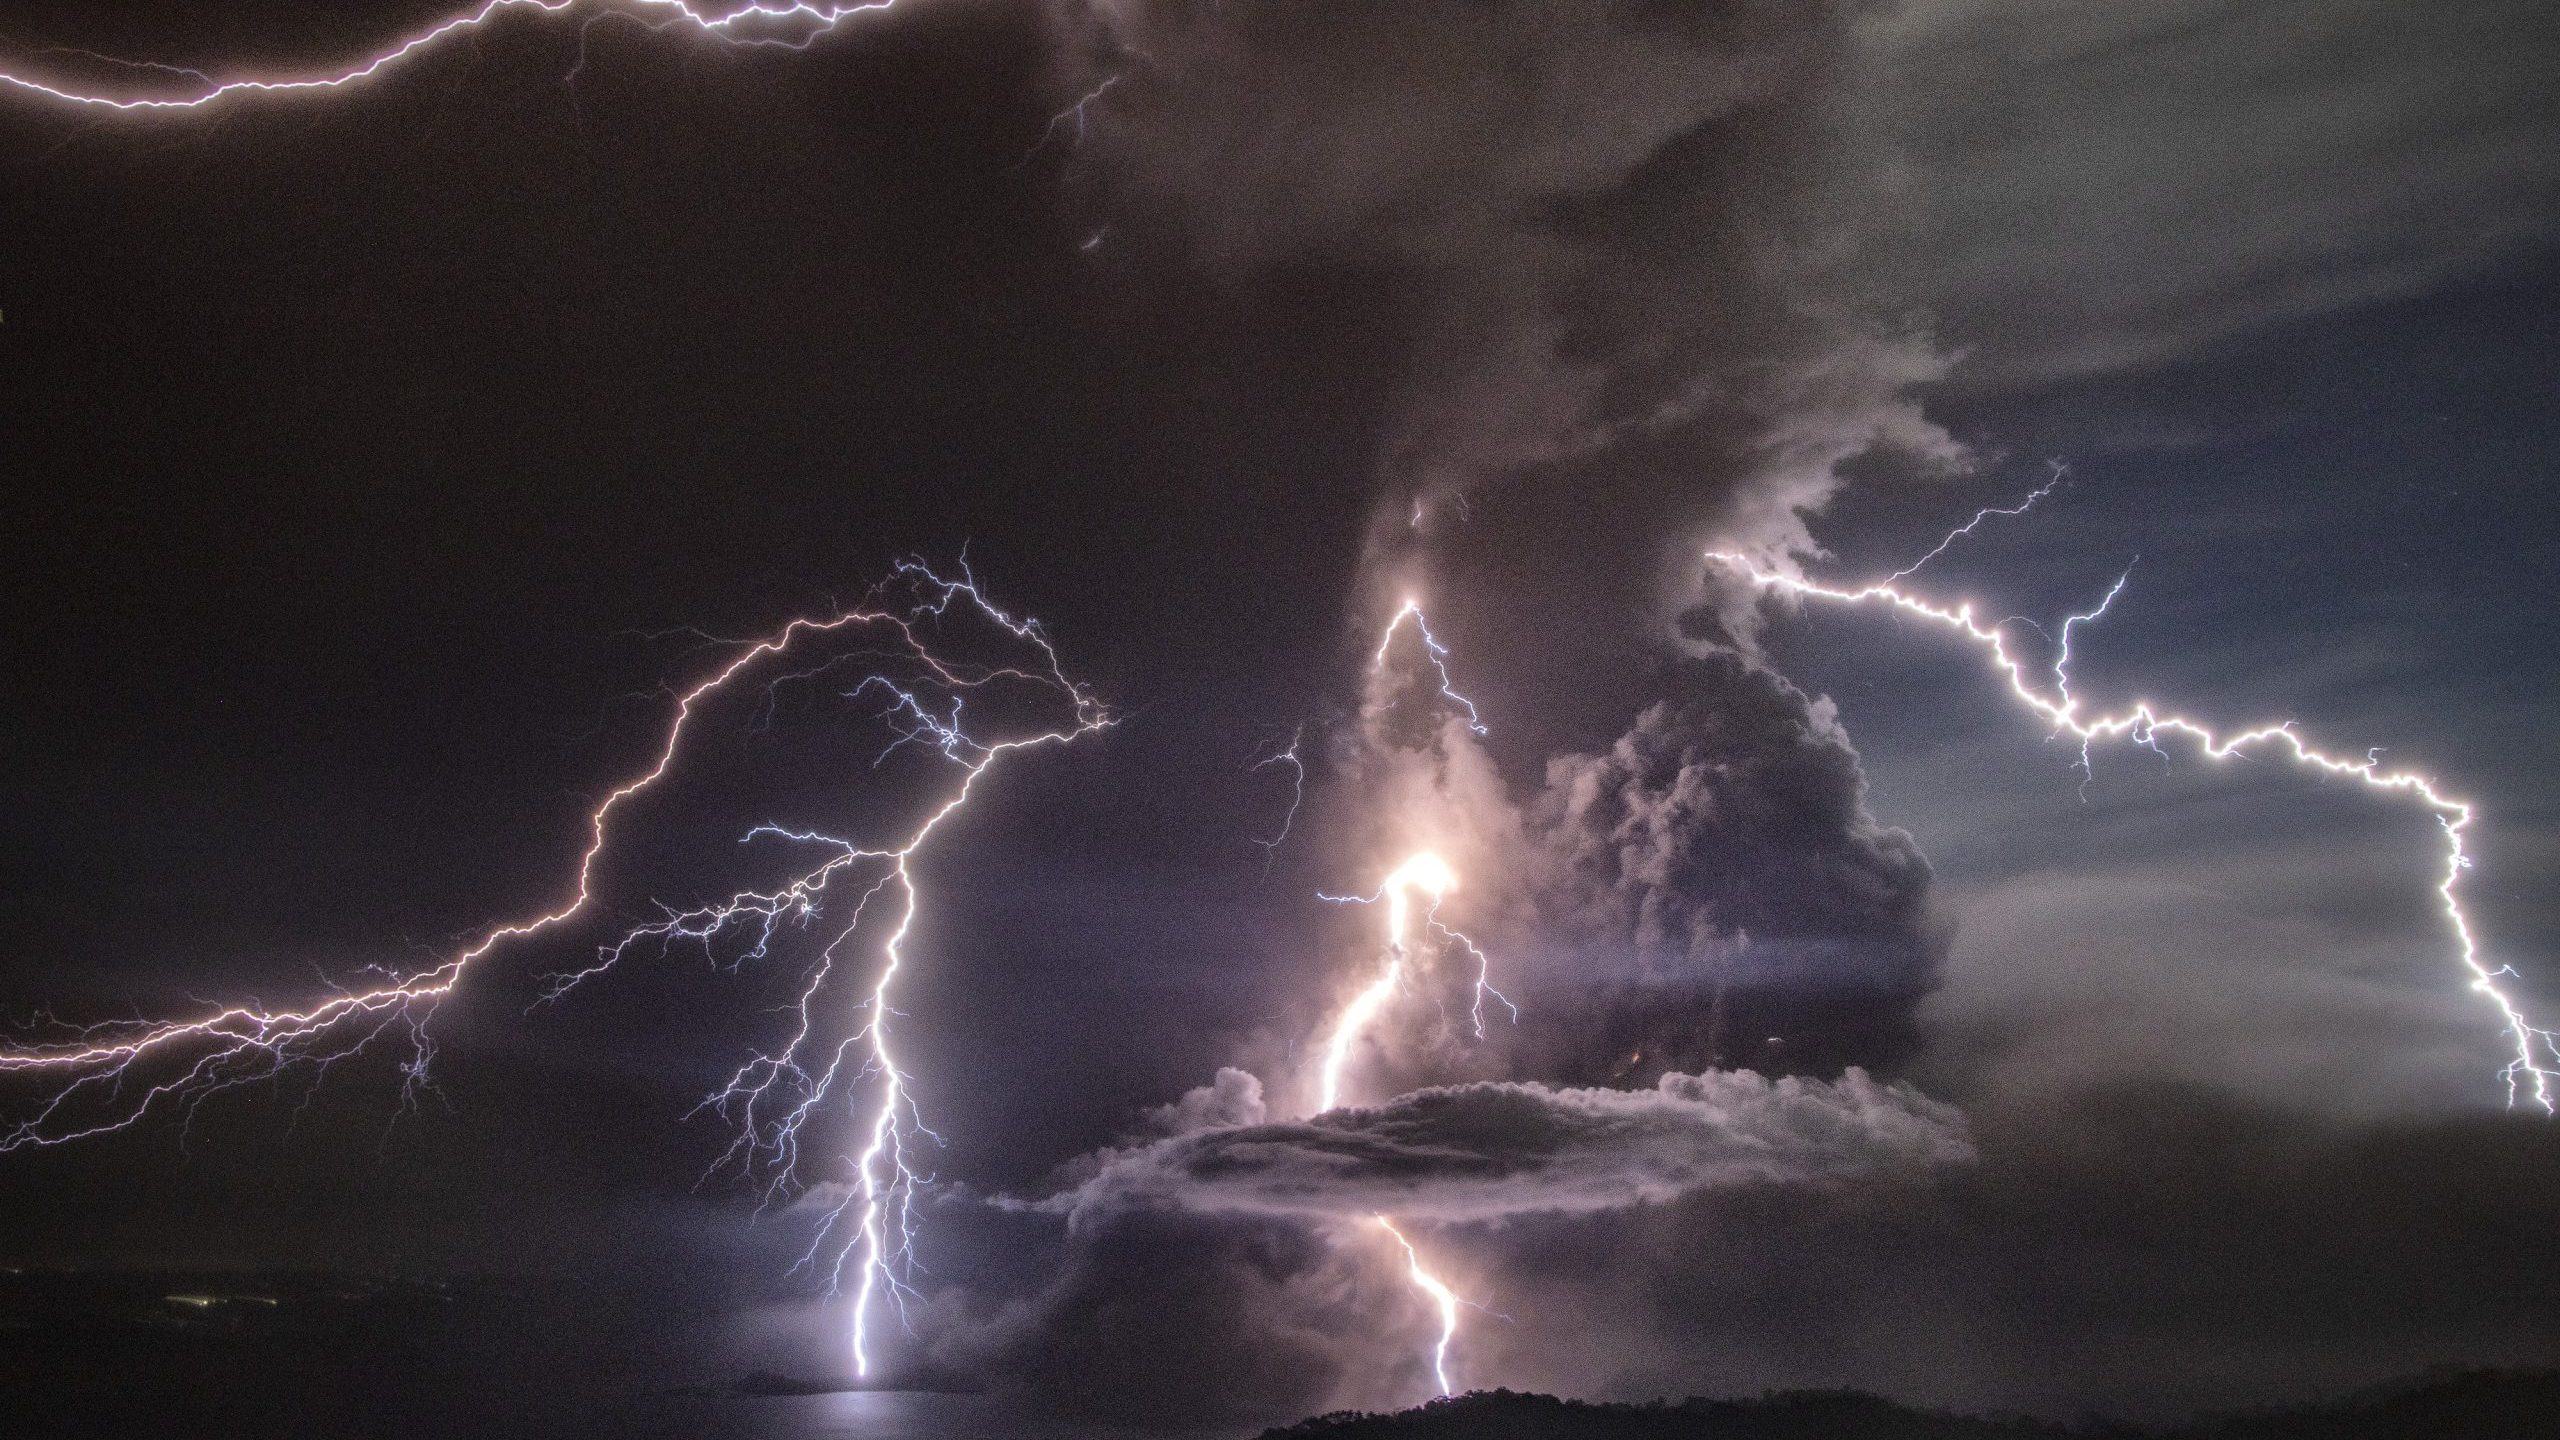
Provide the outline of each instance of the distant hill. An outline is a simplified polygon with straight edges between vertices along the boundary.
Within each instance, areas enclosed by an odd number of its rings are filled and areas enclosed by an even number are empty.
[[[1914,1409],[1856,1392],[1784,1392],[1751,1400],[1597,1404],[1498,1390],[1439,1400],[1399,1414],[1336,1413],[1265,1432],[1260,1440],[2560,1440],[2560,1373],[2481,1371],[2431,1375],[2320,1406],[2217,1416],[2166,1429],[1962,1416]]]

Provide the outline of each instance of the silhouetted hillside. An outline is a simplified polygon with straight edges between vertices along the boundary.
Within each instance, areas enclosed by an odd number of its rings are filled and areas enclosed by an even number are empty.
[[[1398,1414],[1337,1413],[1266,1432],[1261,1440],[2560,1440],[2560,1374],[2545,1372],[2469,1372],[2425,1377],[2322,1406],[2219,1416],[2167,1429],[2057,1423],[2018,1418],[1978,1418],[1917,1410],[1855,1392],[1788,1392],[1745,1401],[1691,1400],[1640,1405],[1595,1404],[1499,1390],[1446,1399]]]

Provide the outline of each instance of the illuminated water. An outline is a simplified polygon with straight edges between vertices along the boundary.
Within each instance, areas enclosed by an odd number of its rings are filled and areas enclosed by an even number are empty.
[[[990,1397],[909,1392],[868,1392],[786,1397],[685,1397],[655,1402],[635,1411],[596,1417],[610,1433],[695,1440],[818,1440],[824,1436],[847,1440],[1093,1440],[1241,1440],[1236,1431],[1146,1430],[1076,1423],[1033,1414]]]

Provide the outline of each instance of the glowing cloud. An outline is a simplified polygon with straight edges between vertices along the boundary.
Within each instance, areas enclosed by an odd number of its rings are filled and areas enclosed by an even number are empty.
[[[1457,883],[1457,876],[1438,855],[1425,851],[1410,857],[1383,881],[1379,891],[1368,897],[1321,897],[1339,903],[1378,903],[1382,898],[1387,908],[1386,962],[1378,977],[1356,994],[1334,1022],[1324,1048],[1320,1074],[1318,1111],[1333,1110],[1340,1102],[1342,1076],[1352,1048],[1398,986],[1411,950],[1412,894],[1419,889],[1432,902],[1428,915],[1436,914],[1438,903]]]
[[[1338,1110],[1307,1119],[1220,1126],[1103,1154],[1084,1183],[1044,1204],[1068,1212],[1145,1206],[1337,1220],[1392,1215],[1426,1223],[1486,1223],[1525,1215],[1591,1213],[1659,1203],[1701,1190],[1846,1178],[1892,1166],[1961,1163],[1973,1156],[1965,1124],[1958,1112],[1901,1084],[1885,1085],[1852,1068],[1837,1083],[1728,1070],[1666,1075],[1652,1089],[1555,1088],[1530,1082],[1489,1082],[1419,1090],[1377,1106]]]

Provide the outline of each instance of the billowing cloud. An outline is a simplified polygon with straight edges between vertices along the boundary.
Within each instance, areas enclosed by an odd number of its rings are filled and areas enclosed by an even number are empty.
[[[1880,825],[1867,810],[1859,758],[1828,699],[1810,697],[1765,667],[1730,652],[1682,662],[1670,671],[1674,696],[1648,707],[1608,750],[1552,758],[1531,826],[1555,870],[1547,879],[1591,920],[1622,932],[1646,955],[1676,961],[1734,936],[1805,937],[1856,948],[1907,986],[1925,983],[1934,958],[1935,934],[1926,910],[1929,867],[1908,832]]]
[[[1889,1166],[1959,1162],[1971,1152],[1958,1114],[1902,1085],[1883,1085],[1852,1069],[1836,1084],[1731,1071],[1666,1075],[1650,1090],[1560,1089],[1524,1082],[1486,1082],[1416,1091],[1379,1106],[1339,1110],[1304,1120],[1219,1126],[1107,1154],[1084,1182],[1049,1204],[1076,1214],[1138,1207],[1329,1218],[1389,1213],[1421,1221],[1482,1222],[1523,1215],[1589,1212],[1663,1202],[1701,1189],[1834,1179]],[[1223,1074],[1217,1090],[1240,1089]]]
[[[1776,549],[1806,545],[1798,512],[1828,500],[1842,460],[1877,447],[1954,461],[1959,451],[1908,395],[1944,369],[1927,338],[1843,288],[1813,182],[1825,139],[1818,123],[1869,5],[1731,0],[1673,8],[1636,0],[1429,0],[1397,6],[1139,4],[1083,32],[1097,70],[1121,77],[1090,143],[1091,171],[1124,214],[1171,218],[1207,266],[1238,275],[1317,265],[1392,275],[1394,301],[1379,317],[1406,341],[1405,375],[1388,405],[1372,562],[1383,563],[1454,516],[1454,499],[1488,482],[1579,462],[1635,436],[1661,448],[1688,472],[1667,514],[1657,485],[1640,507],[1654,546],[1704,524]]]
[[[1651,705],[1606,749],[1554,757],[1523,819],[1525,880],[1539,894],[1547,944],[1524,950],[1540,984],[1516,1048],[1538,1073],[1590,1082],[1709,1065],[1831,1071],[1847,1064],[1892,1064],[1914,1048],[1916,1005],[1938,982],[1952,929],[1930,901],[1931,870],[1909,833],[1881,824],[1868,809],[1861,762],[1828,700],[1807,695],[1753,657],[1727,648],[1665,667],[1666,698]]]

